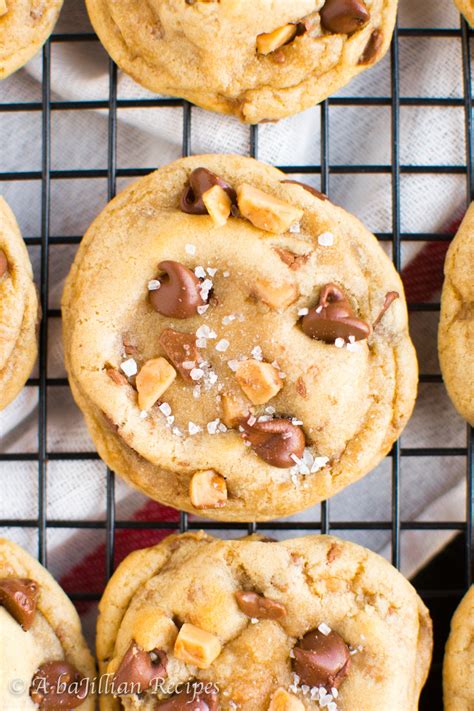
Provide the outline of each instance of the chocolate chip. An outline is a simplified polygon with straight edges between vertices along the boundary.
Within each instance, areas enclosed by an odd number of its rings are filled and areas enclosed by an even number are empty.
[[[133,641],[132,641],[119,666],[115,673],[113,681],[115,690],[119,695],[127,695],[131,693],[130,688],[138,689],[138,693],[142,693],[148,689],[154,680],[166,678],[167,670],[167,656],[165,652],[157,649],[150,652],[144,651]],[[119,689],[123,686],[123,692]]]
[[[187,214],[201,215],[209,214],[202,199],[202,195],[215,185],[219,185],[228,195],[233,203],[236,203],[236,193],[230,185],[206,168],[201,167],[192,171],[189,177],[189,184],[184,190],[180,199],[180,209]]]
[[[8,269],[8,263],[7,258],[3,250],[0,250],[0,278],[4,276]]]
[[[39,589],[35,580],[11,577],[0,579],[0,605],[3,606],[25,631],[29,630],[34,621],[39,593]]]
[[[324,286],[321,291],[318,305],[310,309],[308,314],[302,318],[301,325],[304,333],[310,337],[329,343],[334,343],[336,339],[341,338],[347,342],[351,336],[357,341],[367,339],[373,330],[370,325],[356,316],[344,292],[336,285],[331,283]]]
[[[183,379],[189,382],[194,382],[189,374],[194,366],[185,368],[182,363],[195,363],[197,365],[199,358],[199,353],[196,344],[196,336],[193,334],[189,334],[176,331],[172,329],[165,329],[160,336],[159,341],[165,353],[174,366],[179,372]]]
[[[274,600],[267,598],[257,593],[253,592],[237,591],[235,595],[237,603],[241,611],[249,617],[252,618],[276,620],[280,619],[286,615],[286,609],[284,605]]]
[[[150,291],[150,301],[154,309],[162,315],[172,318],[185,319],[194,316],[197,312],[197,308],[205,303],[201,296],[199,280],[191,270],[177,262],[168,260],[162,262],[157,266],[165,274],[159,277],[160,288]]]
[[[294,654],[293,670],[300,678],[300,683],[318,687],[322,686],[327,689],[334,688],[338,689],[342,682],[349,672],[351,661],[349,649],[340,635],[332,630],[327,635],[316,629],[307,633],[293,650]]]
[[[40,666],[33,677],[29,693],[33,702],[38,705],[41,711],[54,711],[74,709],[82,704],[87,695],[87,686],[83,684],[84,678],[73,665],[65,661],[51,661]]]
[[[366,26],[370,19],[370,14],[365,3],[361,0],[327,0],[320,11],[321,21],[324,28],[329,31],[334,33],[349,34],[356,32]]]
[[[162,709],[162,711],[219,711],[219,705],[218,694],[214,691],[210,693],[196,693],[192,690],[177,694],[166,700],[158,704],[157,709]]]
[[[323,201],[329,201],[328,196],[323,193],[319,191],[315,188],[302,182],[293,180],[283,180],[282,183],[287,184],[291,184],[298,185],[317,198]]]
[[[250,443],[256,454],[267,463],[278,468],[290,468],[296,464],[291,455],[301,458],[305,445],[305,439],[304,434],[300,427],[293,425],[288,419],[276,419],[268,421],[258,422],[250,426],[244,419],[240,423],[244,431],[244,436]]]
[[[359,60],[358,64],[361,65],[370,63],[374,61],[380,50],[382,46],[383,42],[383,36],[382,31],[377,29],[373,31],[363,52]]]
[[[372,326],[374,330],[380,322],[386,312],[393,302],[399,298],[399,293],[395,291],[390,291],[385,295],[384,302],[380,311]]]

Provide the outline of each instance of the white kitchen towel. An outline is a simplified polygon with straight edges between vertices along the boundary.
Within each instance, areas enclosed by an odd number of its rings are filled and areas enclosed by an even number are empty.
[[[62,104],[51,112],[52,171],[107,170],[108,111],[104,108],[68,109],[67,101],[107,102],[109,94],[108,57],[98,42],[84,41],[51,44],[51,84],[53,101]],[[464,520],[466,457],[426,457],[402,457],[401,472],[401,520]],[[465,116],[463,107],[403,105],[400,110],[400,158],[403,165],[452,167],[465,165]],[[330,105],[328,157],[332,166],[391,166],[391,105],[383,102],[369,106]],[[399,85],[402,97],[463,98],[462,49],[459,37],[401,37],[399,41],[400,68]],[[157,168],[182,155],[183,111],[181,107],[118,108],[118,168]],[[400,183],[401,232],[405,233],[443,232],[452,228],[466,206],[466,175],[448,171],[435,174],[402,172]],[[105,465],[88,457],[78,461],[50,460],[47,469],[47,514],[49,519],[83,521],[106,520]],[[258,128],[258,158],[280,166],[318,166],[321,158],[321,108],[316,107],[297,116]],[[393,228],[391,173],[360,172],[332,173],[327,188],[333,201],[359,216],[374,233],[389,234]],[[467,426],[455,412],[441,384],[422,383],[415,413],[402,438],[403,448],[464,447]],[[60,177],[51,182],[51,236],[80,236],[108,201],[106,177]],[[387,458],[373,473],[330,500],[331,522],[391,521],[391,461]],[[41,111],[0,112],[0,173],[41,171]],[[67,386],[48,388],[48,452],[93,452],[93,446]],[[0,518],[34,519],[38,512],[37,463],[17,460],[1,463]],[[234,119],[191,108],[191,152],[249,152],[249,129]],[[37,389],[29,386],[0,417],[0,451],[36,453],[38,445]],[[54,575],[68,581],[68,572],[104,543],[104,532],[71,527],[48,529],[48,560]],[[402,244],[402,264],[406,269],[408,292],[427,302],[439,299],[441,249],[431,250],[417,240]],[[13,207],[25,236],[39,237],[41,222],[41,181],[8,179],[0,182],[0,192]],[[400,0],[400,27],[460,28],[460,18],[450,0]],[[410,576],[453,535],[446,531],[403,531],[401,569]],[[41,102],[42,54],[0,85],[0,103]],[[437,312],[414,312],[410,323],[423,373],[439,373],[436,345]],[[339,92],[339,97],[391,97],[391,55]],[[50,245],[50,309],[59,307],[63,281],[75,252],[75,245]],[[147,521],[163,514],[160,509],[147,508],[146,498],[116,481],[117,517],[122,520],[140,517]],[[66,0],[56,32],[91,32],[82,0]],[[390,557],[390,530],[338,530],[335,522],[333,532],[359,542]],[[49,319],[48,376],[64,377],[59,318]],[[33,551],[37,550],[37,529],[12,527],[0,531]],[[154,98],[119,71],[118,99]],[[320,520],[319,506],[289,519],[300,522]],[[40,249],[29,247],[38,279]],[[319,186],[319,176],[306,175],[305,180]],[[217,531],[217,535],[241,535],[230,527],[228,532]],[[118,190],[133,178],[118,178]],[[275,534],[285,536],[299,534],[289,530]]]

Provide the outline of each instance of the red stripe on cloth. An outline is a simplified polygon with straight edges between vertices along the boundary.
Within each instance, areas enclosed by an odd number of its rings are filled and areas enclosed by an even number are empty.
[[[443,282],[443,266],[449,242],[428,242],[401,272],[408,302],[413,303],[430,301],[439,291]],[[65,575],[59,581],[65,592],[89,592],[101,593],[105,582],[106,546],[102,544],[88,554]],[[129,553],[137,549],[152,546],[170,534],[168,529],[118,529],[115,535],[115,555],[114,566],[118,565]],[[158,526],[160,521],[173,522],[179,521],[179,513],[150,500],[131,517],[135,521],[151,522],[156,521]],[[92,607],[93,603],[79,601],[76,606],[80,614],[84,614]],[[459,222],[450,226],[449,232],[456,232]]]

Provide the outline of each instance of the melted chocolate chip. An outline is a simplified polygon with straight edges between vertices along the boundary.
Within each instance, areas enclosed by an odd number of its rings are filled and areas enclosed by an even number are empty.
[[[171,318],[185,319],[194,316],[197,312],[197,307],[204,304],[200,290],[200,281],[190,269],[175,261],[168,260],[162,262],[157,266],[165,274],[159,277],[160,287],[150,292],[150,301],[153,307],[158,313]]]
[[[228,195],[234,204],[236,201],[236,193],[230,185],[206,168],[201,167],[193,170],[189,177],[189,184],[184,190],[180,199],[180,209],[185,213],[197,215],[205,215],[209,213],[202,199],[202,195],[214,186],[219,185]]]
[[[293,180],[283,180],[282,183],[287,184],[291,184],[298,185],[317,198],[323,201],[329,201],[328,196],[323,193],[319,191],[315,188],[302,182]]]
[[[331,631],[326,635],[317,629],[308,632],[294,649],[293,671],[300,677],[300,683],[312,686],[322,686],[327,689],[338,688],[349,672],[351,661],[349,648],[338,633]]]
[[[304,333],[310,337],[332,344],[338,337],[348,341],[351,336],[357,341],[367,339],[373,330],[370,325],[356,316],[344,292],[336,284],[328,284],[321,289],[318,305],[310,309],[308,314],[302,318],[301,325]]]
[[[361,0],[327,0],[320,12],[321,22],[324,28],[329,31],[334,33],[351,34],[361,29],[366,26],[370,19],[370,14],[365,3]]]
[[[171,329],[165,329],[160,336],[159,341],[165,353],[174,366],[185,380],[189,382],[194,382],[189,374],[194,366],[185,368],[183,363],[193,363],[197,364],[199,360],[199,353],[196,344],[196,336],[193,334],[182,333]]]
[[[125,695],[129,694],[131,685],[139,689],[138,694],[146,691],[152,684],[154,680],[166,678],[167,670],[167,656],[165,652],[157,649],[151,652],[143,651],[133,640],[114,675],[114,687],[120,695],[120,686],[123,685]]]
[[[8,269],[8,261],[6,256],[3,250],[0,250],[0,278],[4,276]]]
[[[383,42],[383,36],[382,31],[377,29],[373,31],[361,56],[358,63],[359,65],[368,64],[374,61],[380,50],[382,46]]]
[[[301,458],[305,445],[305,439],[304,434],[300,427],[294,425],[287,419],[275,419],[270,421],[258,422],[250,426],[244,419],[240,423],[244,431],[244,436],[250,443],[256,454],[267,463],[278,468],[289,468],[295,465],[292,455]]]
[[[399,298],[399,293],[395,291],[389,291],[385,296],[383,305],[379,313],[372,326],[374,330],[380,322],[386,312],[393,302]]]
[[[284,605],[277,601],[267,598],[257,593],[252,592],[239,591],[235,593],[235,597],[240,610],[250,618],[276,620],[280,619],[286,615],[286,609]]]
[[[0,579],[0,605],[3,606],[25,631],[29,630],[34,621],[39,593],[38,585],[35,581],[28,579],[10,577],[8,578]]]
[[[33,702],[37,704],[41,711],[57,711],[61,709],[68,710],[76,708],[82,704],[87,695],[87,686],[83,684],[84,678],[73,665],[65,661],[53,661],[41,665],[33,677],[30,689],[30,696]]]
[[[158,704],[157,709],[162,709],[162,711],[219,711],[219,702],[217,692],[205,693],[196,693],[192,691],[184,691],[180,694],[176,694],[168,699]]]

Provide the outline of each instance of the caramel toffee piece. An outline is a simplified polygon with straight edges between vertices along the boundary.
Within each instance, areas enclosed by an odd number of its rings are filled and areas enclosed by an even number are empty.
[[[306,684],[312,687],[317,686],[322,686],[327,689],[338,688],[349,672],[351,661],[350,650],[340,635],[333,631],[321,631],[317,629],[307,633],[293,651],[294,655],[293,669],[299,677],[302,684]]]
[[[167,260],[160,263],[158,267],[165,274],[159,277],[160,288],[150,291],[150,301],[154,309],[161,314],[172,318],[185,319],[195,315],[198,307],[204,304],[201,294],[199,280],[190,269],[179,263],[171,260]]]
[[[87,687],[82,676],[72,664],[61,660],[48,662],[39,667],[32,680],[30,690],[30,696],[34,703],[38,704],[41,711],[58,711],[58,709],[75,709],[83,703],[87,695]]]
[[[8,578],[0,579],[0,603],[22,627],[26,631],[30,628],[34,620],[39,592],[38,586],[36,582],[30,579],[16,578]]]
[[[150,652],[143,651],[133,640],[114,675],[114,686],[117,694],[130,694],[130,688],[138,689],[135,693],[142,693],[148,689],[156,679],[162,679],[166,676],[167,662],[167,655],[162,651],[157,649]]]
[[[365,3],[361,0],[326,0],[321,10],[321,23],[326,30],[336,33],[351,34],[361,29],[367,25],[370,19],[370,13]]]
[[[321,291],[318,305],[310,309],[308,314],[304,316],[301,323],[303,331],[309,336],[332,344],[338,338],[348,341],[351,337],[356,341],[367,339],[373,330],[369,324],[355,316],[354,312],[344,292],[336,284],[327,284]]]
[[[262,422],[257,421],[252,426],[245,420],[241,422],[244,437],[250,444],[256,453],[265,461],[276,467],[283,468],[288,468],[295,465],[295,457],[299,459],[303,454],[305,443],[304,434],[300,427],[294,425],[286,419],[276,419]]]
[[[268,598],[254,592],[237,591],[235,595],[239,607],[248,617],[252,618],[276,620],[280,619],[286,615],[286,610],[285,606],[277,601]]]
[[[172,329],[165,329],[160,336],[159,342],[168,358],[179,372],[183,379],[189,382],[193,382],[190,375],[191,371],[194,366],[189,364],[196,365],[200,358],[196,345],[196,336],[194,335],[179,332]]]
[[[204,215],[209,213],[203,201],[202,196],[209,190],[216,185],[222,188],[228,195],[233,204],[236,200],[236,194],[232,187],[212,172],[203,167],[201,167],[192,171],[189,177],[189,185],[183,191],[180,200],[180,207],[183,212],[196,215]]]

